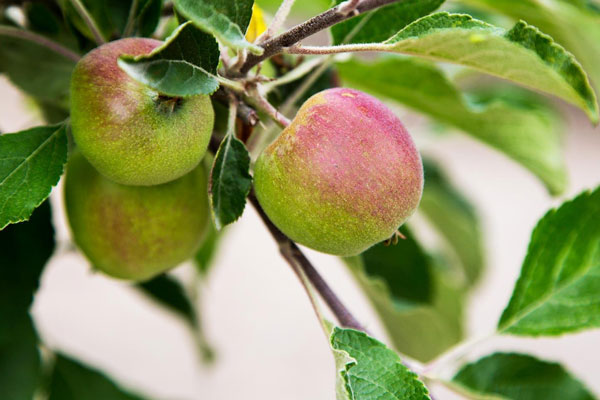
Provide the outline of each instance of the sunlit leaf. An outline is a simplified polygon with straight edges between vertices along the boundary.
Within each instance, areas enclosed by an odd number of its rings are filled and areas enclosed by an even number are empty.
[[[564,203],[557,209],[549,211],[538,223],[532,234],[527,254],[521,270],[521,275],[514,289],[512,297],[499,322],[498,329],[502,332],[519,335],[556,335],[600,326],[600,187],[592,192],[585,192],[574,199]]]

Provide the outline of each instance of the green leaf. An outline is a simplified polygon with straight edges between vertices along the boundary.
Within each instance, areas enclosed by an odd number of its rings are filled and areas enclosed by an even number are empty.
[[[26,315],[33,300],[33,296],[39,285],[39,279],[44,267],[54,250],[54,232],[51,222],[51,213],[49,204],[45,201],[32,215],[30,221],[9,226],[0,232],[0,340],[11,335],[11,328]]]
[[[425,179],[425,184],[422,198],[418,210],[423,213],[429,221],[439,232],[454,251],[463,267],[462,271],[467,283],[471,285],[477,281],[484,267],[484,253],[482,239],[482,232],[480,228],[478,216],[472,205],[449,181],[438,166],[431,161],[424,159]]]
[[[138,22],[138,30],[141,36],[148,37],[152,36],[156,29],[160,21],[161,14],[163,6],[163,0],[147,0],[141,5],[140,9],[139,14],[137,18]]]
[[[44,100],[62,104],[68,103],[70,78],[75,62],[45,47],[31,41],[2,34],[3,25],[0,25],[0,69],[15,85],[28,94]]]
[[[44,121],[48,124],[56,124],[60,123],[68,118],[70,113],[68,107],[65,108],[65,106],[52,101],[41,100],[37,98],[31,98],[33,103],[37,106],[41,114]]]
[[[163,94],[169,96],[183,97],[204,94],[211,94],[216,91],[219,85],[215,75],[219,59],[219,47],[213,37],[199,30],[192,23],[188,22],[179,27],[161,46],[153,50],[150,54],[138,56],[123,55],[119,58],[118,65],[133,78]]]
[[[30,317],[25,312],[18,321],[10,321],[10,335],[6,337],[0,336],[0,386],[3,400],[15,400],[32,399],[39,384],[42,376],[40,355],[37,346],[38,339]]]
[[[564,203],[557,209],[549,211],[538,223],[532,234],[527,254],[521,270],[521,274],[513,292],[512,297],[499,322],[498,329],[506,333],[521,335],[555,335],[589,328],[600,327],[600,187],[593,192],[584,192],[573,200]]]
[[[122,37],[125,31],[134,0],[82,0],[82,2],[88,12],[95,22],[103,37],[108,40],[112,40]],[[135,0],[136,4],[133,23],[135,28],[132,32],[136,31],[142,36],[151,36],[154,32],[159,22],[162,9],[162,0]],[[86,24],[71,3],[71,0],[58,0],[64,14],[68,19],[76,28],[80,32],[87,38],[93,41],[94,37]]]
[[[249,173],[250,163],[250,156],[247,149],[243,143],[235,137],[233,133],[229,133],[221,143],[217,152],[211,173],[209,188],[209,196],[216,228],[220,230],[222,227],[235,221],[242,215],[245,205],[247,196],[251,188],[252,178]]]
[[[127,392],[121,389],[104,374],[81,364],[74,360],[62,355],[57,355],[56,361],[51,379],[49,400],[142,400],[142,397]]]
[[[206,233],[200,248],[197,252],[194,258],[194,261],[198,269],[202,275],[206,275],[212,263],[223,233],[217,230],[213,223],[211,223],[207,232]]]
[[[335,25],[331,29],[332,36],[334,44],[354,43],[368,43],[384,41],[412,22],[432,12],[445,2],[443,0],[407,0],[400,2],[385,6]],[[346,0],[333,0],[336,5],[341,3]]]
[[[484,7],[492,11],[503,13],[516,19],[522,19],[536,26],[551,36],[559,43],[575,55],[589,74],[597,90],[600,89],[600,39],[600,6],[584,0],[547,0],[543,1],[535,0],[523,0],[516,2],[512,0],[460,0],[464,3],[475,6]]]
[[[540,360],[528,355],[509,353],[496,353],[470,364],[463,366],[453,379],[454,382],[481,396],[499,395],[502,399],[513,400],[594,400],[593,396],[584,386],[559,364]]]
[[[11,223],[27,220],[35,208],[39,206],[49,195],[53,186],[57,184],[63,171],[63,167],[67,159],[67,141],[65,124],[43,127],[38,127],[12,134],[3,134],[0,138],[0,229]]]
[[[383,344],[361,332],[354,330],[335,327],[330,335],[330,341],[336,360],[337,400],[369,400],[373,399],[382,400],[421,400],[430,399],[427,389],[414,373],[403,365],[398,355]]]
[[[544,182],[551,193],[561,193],[566,187],[567,175],[563,156],[561,138],[561,123],[553,109],[541,103],[536,104],[531,102],[527,107],[499,100],[485,103],[475,104],[469,101],[438,67],[428,61],[411,58],[387,57],[371,63],[367,63],[355,60],[337,65],[340,76],[344,82],[379,96],[383,96],[402,103],[433,118],[456,127],[513,158],[539,177]]]
[[[332,0],[303,0],[294,3],[290,14],[296,18],[306,20],[326,10],[331,7]],[[256,0],[255,3],[268,13],[274,15],[281,4],[283,0]]]
[[[237,50],[241,50],[246,49],[252,53],[257,54],[262,54],[263,49],[247,41],[244,36],[244,32],[250,19],[253,0],[174,0],[175,7],[182,15],[190,20],[199,28],[204,31],[213,35],[225,45]]]
[[[430,303],[433,296],[432,285],[433,266],[430,259],[408,230],[403,226],[402,233],[406,238],[399,240],[397,244],[388,246],[381,243],[370,248],[361,254],[365,273],[374,279],[379,279],[385,282],[393,283],[389,288],[393,298],[400,303]]]
[[[50,205],[46,202],[33,213],[28,222],[9,226],[0,232],[0,384],[2,399],[11,400],[32,399],[41,377],[40,357],[37,347],[37,336],[28,312],[39,284],[39,278],[46,263],[54,249],[54,233],[51,222]]]
[[[238,26],[243,33],[246,33],[248,27],[252,16],[252,9],[254,2],[253,0],[204,0],[205,3],[210,4],[218,12],[228,17],[232,22]]]
[[[80,0],[96,24],[102,35],[105,40],[113,40],[120,37],[125,30],[133,0]],[[58,2],[63,10],[64,15],[77,29],[80,32],[90,40],[94,40],[94,37],[87,25],[72,4],[72,0],[59,0]],[[138,5],[144,5],[146,0],[139,0]],[[142,8],[138,6],[138,11]]]
[[[78,40],[73,31],[65,22],[60,9],[51,3],[46,4],[39,2],[30,2],[24,3],[22,7],[26,20],[25,26],[30,30],[40,34],[64,45],[72,50],[77,51],[79,48]]]
[[[571,54],[536,28],[521,21],[508,31],[493,26],[463,14],[437,13],[417,20],[384,42],[378,43],[337,46],[336,52],[353,51],[385,51],[412,55],[462,65],[554,95],[576,105],[585,111],[593,122],[598,122],[598,106],[594,92],[583,69]]]
[[[345,259],[346,263],[378,314],[395,348],[402,353],[424,362],[431,360],[462,339],[462,316],[463,290],[450,282],[430,257],[426,255],[419,245],[406,233],[408,239],[399,241],[398,245],[386,247],[382,244],[377,245],[358,256]],[[425,294],[416,294],[421,290]]]
[[[162,274],[148,281],[138,284],[137,287],[144,293],[162,305],[177,313],[189,322],[193,327],[196,322],[196,317],[193,306],[186,294],[184,287],[175,279],[165,274]]]

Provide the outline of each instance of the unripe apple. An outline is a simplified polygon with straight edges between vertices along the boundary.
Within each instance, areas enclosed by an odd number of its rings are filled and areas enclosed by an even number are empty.
[[[95,268],[117,278],[132,280],[145,280],[169,269],[192,257],[199,246],[208,227],[209,217],[206,172],[202,164],[184,176],[168,183],[152,186],[127,186],[114,183],[98,173],[79,152],[74,152],[68,161],[65,189],[66,210],[74,240]]]
[[[118,57],[123,54],[136,55],[147,54],[160,45],[160,41],[142,38],[127,38],[105,44],[95,49],[82,58],[75,67],[71,82],[71,124],[73,136],[81,152],[98,171],[115,182],[130,185],[154,185],[164,183],[180,177],[195,168],[206,152],[213,126],[214,114],[209,97],[203,94],[186,98],[176,98],[163,96],[131,78],[117,65]]]
[[[256,162],[254,176],[256,196],[267,215],[279,229],[294,241],[322,252],[345,256],[355,255],[392,236],[396,231],[417,208],[423,190],[423,169],[420,156],[410,136],[399,119],[380,101],[360,91],[342,88],[334,88],[317,93],[303,104],[292,122],[270,146],[265,149]]]

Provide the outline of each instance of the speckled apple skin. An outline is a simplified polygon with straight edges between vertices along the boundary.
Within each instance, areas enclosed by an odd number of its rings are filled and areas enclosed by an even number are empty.
[[[257,198],[268,216],[280,230],[296,242],[325,253],[346,256],[359,254],[371,246],[388,238],[411,216],[418,206],[423,190],[423,168],[420,156],[409,134],[400,121],[383,103],[371,96],[353,89],[335,88],[318,93],[305,102],[292,122],[270,146],[265,149],[256,162],[254,177]]]
[[[208,227],[209,217],[206,172],[202,164],[189,173],[178,179],[164,184],[149,187],[120,185],[105,178],[94,169],[78,151],[69,158],[65,187],[65,201],[68,218],[74,241],[90,261],[93,267],[113,277],[137,281],[147,280],[171,268],[192,257],[199,246]]]
[[[196,167],[206,152],[213,126],[214,114],[209,96],[201,95],[180,99],[180,103],[172,113],[158,106],[158,94],[130,77],[117,64],[118,57],[123,54],[138,55],[149,53],[163,42],[151,39],[137,38],[127,38],[105,44],[95,49],[82,58],[75,67],[71,82],[71,124],[73,136],[80,150],[98,171],[115,182],[130,185],[154,185],[164,183],[180,177]]]

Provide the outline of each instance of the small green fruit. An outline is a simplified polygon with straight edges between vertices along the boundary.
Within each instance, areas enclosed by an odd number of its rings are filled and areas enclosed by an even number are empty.
[[[208,227],[209,217],[206,174],[203,164],[177,180],[163,184],[149,187],[120,185],[109,180],[97,172],[80,153],[71,154],[67,169],[65,192],[66,209],[74,241],[91,262],[94,267],[113,277],[132,280],[145,280],[169,269],[192,257],[199,246]]]
[[[392,236],[396,231],[417,208],[423,190],[423,169],[421,159],[410,136],[400,121],[383,103],[364,93],[352,89],[336,88],[323,91],[313,96],[303,104],[293,121],[261,155],[256,163],[254,177],[256,195],[266,214],[282,232],[298,243],[322,252],[345,256],[355,255]]]
[[[71,82],[71,123],[73,136],[81,152],[99,172],[115,182],[130,185],[154,185],[164,183],[182,176],[196,167],[206,152],[213,126],[214,114],[209,97],[204,95],[193,96],[188,98],[172,98],[162,96],[128,76],[117,64],[118,57],[123,54],[138,55],[147,54],[160,45],[160,41],[141,38],[128,38],[108,43],[93,50],[80,60],[74,70]]]

